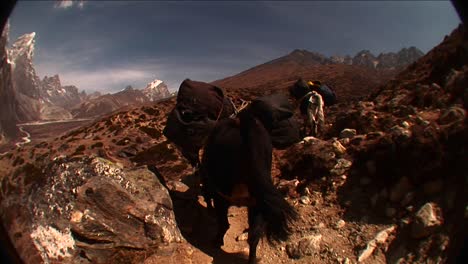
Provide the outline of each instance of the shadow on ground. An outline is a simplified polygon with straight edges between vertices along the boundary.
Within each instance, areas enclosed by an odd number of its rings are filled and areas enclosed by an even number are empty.
[[[174,212],[178,226],[184,238],[192,245],[213,258],[213,264],[231,264],[243,263],[247,261],[248,257],[246,254],[240,253],[229,253],[220,248],[213,245],[213,241],[216,234],[217,227],[216,218],[214,212],[205,207],[199,202],[195,191],[190,190],[184,193],[173,191],[170,192],[174,207]]]

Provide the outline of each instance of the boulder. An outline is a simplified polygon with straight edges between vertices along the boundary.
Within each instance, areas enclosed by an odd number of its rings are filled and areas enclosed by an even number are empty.
[[[390,235],[391,234],[396,230],[396,226],[392,226],[388,228],[383,230],[376,234],[376,236],[366,244],[366,247],[360,253],[358,257],[358,262],[362,262],[364,261],[371,256],[374,251],[378,245],[381,245],[386,243]]]
[[[357,133],[358,132],[354,129],[353,129],[345,128],[347,129],[343,129],[340,133],[340,138],[350,138],[354,137]]]
[[[456,106],[452,106],[445,110],[441,115],[438,121],[439,124],[444,125],[450,124],[456,122],[463,122],[463,121],[466,117],[466,111],[462,107]]]
[[[422,238],[428,236],[434,232],[437,228],[443,224],[442,212],[438,205],[434,203],[426,203],[419,209],[415,216],[415,218],[411,227],[411,234],[413,238]]]
[[[166,245],[183,240],[175,220],[172,202],[168,193],[152,172],[145,167],[126,169],[105,159],[84,157],[78,158],[61,157],[42,167],[27,163],[3,179],[0,212],[1,219],[16,250],[25,263],[107,263],[112,262],[123,256],[130,262],[140,261],[143,253],[162,245]]]
[[[338,159],[336,164],[332,170],[330,171],[332,175],[342,175],[346,173],[352,165],[352,162],[346,159],[342,158],[340,159]]]
[[[299,259],[306,256],[310,256],[316,253],[320,252],[320,243],[322,239],[322,235],[320,234],[315,234],[303,238],[295,242],[291,243],[286,246],[286,250],[289,257],[295,259]]]

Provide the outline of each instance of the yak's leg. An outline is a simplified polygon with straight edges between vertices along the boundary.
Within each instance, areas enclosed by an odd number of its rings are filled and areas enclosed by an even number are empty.
[[[215,195],[214,200],[214,205],[216,213],[217,219],[218,228],[214,243],[215,243],[215,245],[220,247],[225,244],[224,243],[224,236],[228,229],[229,229],[229,225],[227,213],[228,213],[229,203],[225,200],[217,195]]]
[[[311,131],[312,129],[311,135],[315,137],[319,136],[318,135],[318,130],[317,123],[315,119],[314,118],[311,122]]]
[[[310,134],[315,137],[317,136],[317,126],[316,113],[316,109],[313,104],[309,104],[307,111],[307,119],[308,125],[309,125],[311,130]]]
[[[263,217],[258,209],[254,207],[249,207],[248,214],[249,231],[248,235],[249,251],[249,258],[248,263],[253,264],[257,263],[256,256],[257,245],[258,245],[260,239],[263,234],[264,228],[264,221]]]
[[[307,120],[309,120],[307,116],[303,116],[303,121],[302,136],[303,138],[308,136],[309,135],[307,131],[309,126],[309,121]]]

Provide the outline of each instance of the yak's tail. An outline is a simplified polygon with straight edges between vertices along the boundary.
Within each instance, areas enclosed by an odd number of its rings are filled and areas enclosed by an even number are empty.
[[[272,153],[272,146],[271,139],[268,132],[260,120],[247,110],[239,115],[243,154],[245,155],[249,174],[250,191],[255,198],[257,210],[259,210],[266,224],[266,235],[270,243],[277,241],[286,241],[291,233],[290,224],[298,218],[298,213],[282,196],[282,194],[274,187],[271,177]]]

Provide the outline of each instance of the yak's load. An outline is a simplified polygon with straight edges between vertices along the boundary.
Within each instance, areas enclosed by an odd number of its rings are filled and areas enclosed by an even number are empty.
[[[190,161],[192,165],[196,165],[199,161],[198,152],[203,147],[208,136],[218,121],[225,118],[235,118],[237,112],[234,105],[221,88],[211,84],[186,79],[181,83],[178,93],[176,105],[169,115],[163,133],[167,138],[181,148],[184,156]],[[271,126],[267,128],[272,138],[272,143],[275,148],[284,148],[301,140],[298,127],[296,123],[292,118],[293,114],[293,107],[290,105],[286,96],[277,94],[265,96],[253,100],[249,106],[243,110],[254,111],[257,118],[267,119]]]

